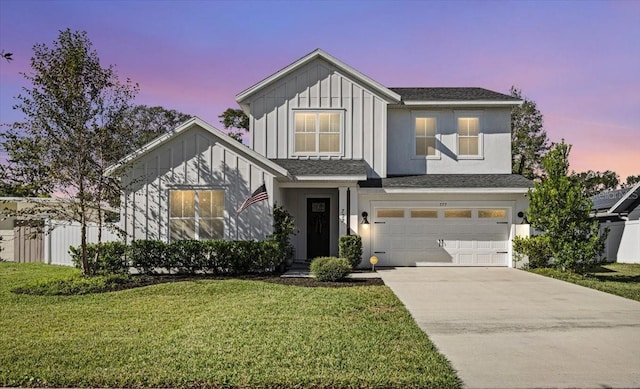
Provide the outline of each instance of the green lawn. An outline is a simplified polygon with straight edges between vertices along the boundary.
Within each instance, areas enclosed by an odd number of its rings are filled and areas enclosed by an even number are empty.
[[[597,267],[584,276],[552,269],[531,269],[532,272],[550,277],[559,279],[602,291],[635,300],[640,302],[640,264],[628,264],[614,263]]]
[[[64,278],[76,273],[75,269],[45,265],[0,263],[0,386],[135,387],[323,387],[457,387],[461,384],[448,362],[433,346],[389,288],[382,286],[365,286],[338,288],[309,288],[258,281],[233,279],[174,282],[109,293],[77,296],[35,296],[10,293],[11,289],[45,278]]]

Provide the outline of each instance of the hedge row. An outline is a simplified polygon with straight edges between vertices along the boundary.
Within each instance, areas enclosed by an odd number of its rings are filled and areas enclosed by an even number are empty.
[[[282,254],[277,243],[273,241],[230,241],[212,240],[208,241],[186,240],[167,243],[161,241],[147,240],[137,240],[128,245],[121,242],[107,242],[101,244],[99,260],[95,261],[98,244],[87,244],[90,274],[127,273],[131,267],[136,268],[142,274],[174,273],[185,274],[205,273],[215,275],[233,275],[253,273],[272,272],[279,265]],[[81,252],[79,247],[71,247],[70,250],[74,263],[77,267],[81,267]]]

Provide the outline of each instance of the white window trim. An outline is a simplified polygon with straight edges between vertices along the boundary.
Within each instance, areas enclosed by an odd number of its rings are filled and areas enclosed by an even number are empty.
[[[484,111],[460,111],[456,110],[454,113],[455,139],[455,153],[459,161],[460,160],[484,160],[484,133],[483,129],[484,125]],[[478,155],[460,155],[459,144],[459,136],[458,119],[466,117],[473,117],[478,118]]]
[[[197,185],[168,185],[165,192],[166,194],[167,208],[166,212],[167,218],[166,235],[167,242],[172,242],[171,237],[171,210],[170,197],[171,199],[170,191],[192,191],[196,192],[194,198],[195,225],[194,240],[200,240],[199,233],[199,224],[200,220],[199,213],[199,202],[198,191],[223,191],[224,208],[223,215],[221,218],[223,222],[223,235],[222,239],[227,239],[228,235],[228,214],[227,210],[228,196],[227,198],[228,192],[226,187],[216,187]]]
[[[321,156],[344,156],[345,145],[344,147],[346,129],[345,116],[345,108],[292,108],[290,115],[290,123],[289,135],[290,133],[289,144],[290,156],[293,157]],[[341,130],[339,133],[340,138],[339,143],[340,150],[337,152],[295,152],[295,138],[296,134],[295,127],[295,113],[311,113],[315,114],[322,113],[329,113],[339,113],[340,115]],[[316,150],[319,150],[319,126],[315,132],[316,136]]]
[[[416,111],[412,112],[411,119],[411,159],[418,160],[422,160],[426,159],[431,160],[441,160],[441,152],[440,148],[441,142],[441,132],[439,128],[440,124],[439,115],[435,112],[430,112]],[[435,141],[436,139],[435,148],[436,150],[435,155],[416,155],[416,127],[415,123],[417,118],[431,118],[435,120]]]

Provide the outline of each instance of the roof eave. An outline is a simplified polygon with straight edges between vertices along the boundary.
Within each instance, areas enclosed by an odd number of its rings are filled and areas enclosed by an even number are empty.
[[[625,209],[619,210],[625,203],[628,199],[634,200],[637,199],[640,194],[640,182],[637,182],[631,189],[626,192],[624,196],[609,209],[607,213],[620,213],[625,211]],[[630,199],[632,195],[637,197]]]
[[[360,190],[374,189],[375,190],[382,190],[386,193],[407,194],[421,194],[425,193],[448,194],[462,193],[471,194],[488,194],[492,193],[507,194],[527,194],[530,188],[435,188],[413,187],[364,187]]]
[[[276,72],[270,76],[255,84],[236,95],[236,102],[241,105],[244,109],[246,105],[241,104],[247,99],[261,89],[273,83],[279,79],[299,69],[310,62],[318,58],[321,58],[348,74],[358,79],[372,87],[391,102],[401,102],[401,96],[383,85],[360,72],[320,49],[317,49],[284,68]]]
[[[520,100],[516,101],[512,101],[506,100],[507,101],[497,100],[453,100],[449,101],[445,100],[434,101],[416,100],[403,100],[404,105],[411,106],[519,106],[524,102]]]

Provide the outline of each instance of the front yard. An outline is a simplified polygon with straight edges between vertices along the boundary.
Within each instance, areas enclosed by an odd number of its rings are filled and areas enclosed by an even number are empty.
[[[36,296],[13,294],[10,290],[42,278],[64,278],[76,273],[75,269],[37,264],[0,263],[0,386],[135,387],[395,387],[460,387],[459,380],[447,361],[433,346],[387,286],[361,286],[337,288],[314,288],[277,284],[263,281],[234,279],[173,282],[109,293],[78,296]]]
[[[613,263],[599,266],[584,276],[572,273],[547,268],[535,269],[530,270],[535,273],[558,279],[624,297],[638,301],[640,301],[640,264],[631,264]]]

